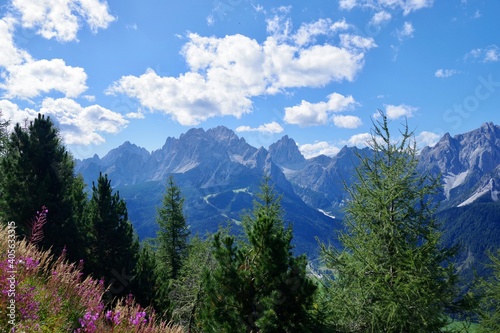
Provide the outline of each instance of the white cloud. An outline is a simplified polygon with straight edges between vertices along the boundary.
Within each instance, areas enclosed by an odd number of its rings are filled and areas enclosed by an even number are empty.
[[[28,108],[22,109],[17,105],[8,100],[0,100],[0,108],[5,119],[11,119],[11,129],[18,123],[22,126],[26,123],[32,121],[40,113],[51,117],[58,126],[61,135],[66,144],[81,144],[83,145],[104,143],[104,138],[98,133],[117,133],[128,124],[128,120],[124,119],[122,115],[109,110],[98,105],[93,105],[84,107],[73,100],[66,98],[54,99],[50,98],[46,98],[42,103],[41,109],[37,111]]]
[[[344,37],[346,45],[335,46],[327,43],[311,44],[315,35],[341,29],[346,22],[340,21],[332,24],[329,20],[317,21],[303,27],[301,34],[291,34],[291,23],[286,24],[279,18],[268,22],[268,30],[271,34],[263,43],[239,34],[221,38],[205,37],[192,33],[188,34],[186,43],[181,52],[190,70],[176,77],[161,77],[150,69],[140,76],[124,76],[106,91],[110,94],[122,93],[139,100],[142,106],[169,114],[182,125],[194,125],[212,117],[229,115],[237,117],[252,111],[252,98],[260,95],[283,93],[289,88],[310,87],[321,87],[331,82],[352,81],[364,65],[364,52],[375,46],[372,39],[348,35]],[[288,6],[279,11],[286,14]]]
[[[13,33],[15,25],[15,18],[7,16],[0,19],[0,67],[8,67],[13,65],[17,65],[21,63],[26,60],[30,60],[31,56],[25,51],[17,48],[14,43],[13,37]]]
[[[268,123],[258,126],[257,128],[253,128],[249,126],[240,126],[236,128],[236,132],[251,132],[272,133],[279,133],[283,132],[283,128],[279,123],[275,122],[270,122],[272,123]]]
[[[37,34],[47,39],[54,38],[62,42],[72,41],[77,39],[77,33],[80,28],[80,21],[86,22],[94,34],[99,29],[106,29],[115,18],[109,13],[107,2],[102,2],[98,0],[40,0],[36,1],[28,0],[12,0],[12,7],[19,12],[22,26],[26,28],[32,28],[37,29]]]
[[[354,107],[357,103],[351,95],[347,96],[347,97],[337,93],[333,93],[328,96],[328,101],[326,102],[311,103],[307,101],[302,100],[300,105],[285,108],[285,112],[284,121],[291,124],[296,124],[302,126],[324,125],[324,124],[328,123],[328,117],[329,113],[343,111]]]
[[[401,29],[397,29],[396,32],[396,34],[399,40],[401,41],[408,38],[412,38],[413,36],[414,31],[415,31],[413,26],[412,23],[407,21],[406,23],[405,21]]]
[[[459,73],[459,71],[452,69],[438,69],[435,73],[435,77],[440,78],[445,78],[450,77],[454,75]]]
[[[125,118],[134,119],[144,119],[145,117],[143,113],[139,111],[140,112],[130,112],[125,115]]]
[[[327,19],[320,19],[317,21],[310,23],[303,23],[295,34],[294,33],[291,37],[294,41],[296,45],[301,46],[308,44],[315,41],[315,36],[335,34],[340,31],[346,30],[350,28],[345,19],[342,19],[333,23],[328,17]]]
[[[355,146],[361,147],[365,147],[369,145],[369,141],[370,143],[372,140],[372,135],[369,133],[361,133],[351,136],[352,137],[348,140],[348,144]]]
[[[44,60],[35,61],[30,61],[23,64],[10,66],[4,83],[0,85],[1,88],[6,90],[6,97],[10,98],[15,97],[26,99],[36,97],[42,93],[46,93],[54,90],[62,93],[67,97],[75,97],[79,95],[87,89],[86,82],[87,76],[83,69],[84,68],[67,66],[63,59]]]
[[[381,11],[376,12],[373,16],[369,23],[371,25],[375,26],[379,26],[384,24],[390,21],[392,17],[392,15],[388,12],[384,10],[379,10]]]
[[[439,141],[440,137],[440,135],[432,132],[427,131],[423,131],[418,135],[417,134],[416,139],[417,145],[420,149],[426,146],[428,146],[432,147]]]
[[[85,107],[82,106],[72,99],[64,98],[55,99],[51,98],[47,98],[42,102],[41,113],[52,116],[56,119],[63,138],[66,144],[81,144],[83,145],[104,143],[105,139],[98,133],[117,133],[127,125],[128,121],[120,114],[105,108],[98,105],[92,105]]]
[[[494,44],[493,44],[484,48],[480,48],[474,49],[469,52],[464,56],[465,60],[469,60],[484,62],[484,63],[491,62],[496,62],[500,60],[500,50],[498,46]]]
[[[3,118],[10,120],[10,130],[18,123],[22,126],[24,126],[25,122],[32,120],[37,116],[37,111],[28,108],[20,109],[18,105],[8,100],[2,99],[4,100],[0,100],[0,110],[2,110]]]
[[[299,149],[303,156],[307,159],[315,157],[321,155],[331,156],[335,156],[340,150],[339,148],[325,141],[319,141],[321,142],[316,142],[312,144],[304,144],[299,146]]]
[[[348,115],[335,115],[333,118],[334,125],[340,128],[349,128],[351,129],[356,128],[362,125],[362,122],[360,118],[356,116]]]
[[[351,10],[356,7],[366,8],[374,10],[388,9],[397,10],[397,9],[402,10],[404,15],[407,15],[413,11],[425,8],[432,7],[434,0],[339,0],[339,8],[346,10]]]
[[[403,104],[397,105],[386,105],[388,104],[384,105],[386,109],[385,113],[386,113],[388,119],[396,119],[402,117],[411,117],[413,116],[413,112],[417,110],[417,108],[415,107]]]
[[[377,46],[373,38],[369,37],[369,38],[362,37],[357,35],[346,34],[342,34],[338,37],[340,37],[340,43],[343,48],[350,49],[355,49],[368,50]]]

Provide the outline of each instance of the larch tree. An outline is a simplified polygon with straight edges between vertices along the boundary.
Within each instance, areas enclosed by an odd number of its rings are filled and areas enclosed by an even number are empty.
[[[311,308],[317,286],[307,277],[306,270],[307,261],[305,255],[293,256],[292,229],[290,225],[285,226],[280,202],[267,180],[261,187],[260,200],[255,202],[253,213],[245,217],[243,222],[246,242],[237,244],[234,237],[218,233],[214,236],[213,249],[216,266],[212,272],[208,272],[204,275],[206,299],[202,315],[205,332],[306,332],[313,331],[311,318],[308,310]]]
[[[356,171],[357,181],[347,189],[350,197],[346,207],[345,231],[340,234],[340,241],[344,247],[340,250],[322,245],[323,259],[333,275],[326,291],[329,302],[332,323],[342,332],[440,332],[450,322],[448,316],[457,303],[459,293],[454,265],[449,261],[455,253],[455,249],[442,248],[440,244],[441,235],[440,226],[434,215],[437,207],[431,198],[440,185],[439,179],[419,173],[417,169],[417,149],[407,125],[401,133],[402,137],[399,142],[392,142],[386,115],[380,112],[381,120],[375,123],[370,144],[374,154],[369,156],[358,156],[362,161]]]

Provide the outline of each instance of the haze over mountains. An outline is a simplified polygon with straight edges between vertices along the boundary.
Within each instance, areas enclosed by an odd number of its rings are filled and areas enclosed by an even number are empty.
[[[343,185],[351,183],[355,168],[359,161],[356,154],[370,154],[370,148],[344,147],[334,158],[322,155],[306,160],[291,137],[285,136],[265,149],[253,147],[226,127],[220,126],[209,130],[191,129],[177,138],[168,137],[162,149],[150,152],[127,141],[101,158],[97,156],[77,162],[76,172],[81,173],[88,185],[97,179],[99,172],[107,173],[113,185],[127,202],[130,218],[141,237],[153,236],[156,230],[155,215],[165,189],[165,179],[172,174],[186,199],[185,208],[187,217],[193,231],[203,234],[207,231],[213,232],[221,225],[238,224],[244,210],[250,209],[264,175],[269,175],[278,193],[282,194],[282,204],[286,213],[285,220],[293,223],[297,251],[315,253],[317,246],[315,237],[335,243],[335,230],[341,229],[342,210],[347,198]],[[453,137],[446,133],[435,146],[422,148],[419,158],[419,170],[442,176],[442,186],[437,197],[441,202],[441,211],[488,202],[497,202],[500,189],[500,127],[491,123],[486,123],[476,130]]]

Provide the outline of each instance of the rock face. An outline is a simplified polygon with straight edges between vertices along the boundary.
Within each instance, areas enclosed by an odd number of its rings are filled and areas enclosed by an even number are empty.
[[[156,207],[160,204],[166,179],[172,174],[186,199],[185,207],[187,215],[195,232],[215,231],[219,224],[225,224],[228,220],[238,223],[244,210],[250,209],[259,187],[265,176],[270,177],[278,193],[282,195],[282,205],[286,213],[285,218],[294,224],[295,235],[299,240],[298,250],[307,251],[316,247],[316,232],[325,237],[333,235],[340,222],[322,213],[302,200],[285,174],[287,168],[302,168],[307,164],[293,139],[285,137],[269,149],[253,147],[229,129],[221,126],[206,131],[202,129],[191,129],[177,138],[168,137],[162,148],[151,153],[127,142],[110,152],[100,160],[98,156],[77,162],[76,171],[82,174],[88,185],[97,178],[100,171],[108,174],[113,186],[119,189],[122,196],[126,199],[131,219],[141,236],[154,236]]]
[[[340,226],[344,206],[347,199],[345,186],[350,186],[360,156],[370,156],[370,148],[343,147],[335,157],[321,155],[310,159],[305,159],[294,140],[286,135],[271,145],[269,149],[253,147],[226,127],[220,126],[206,131],[200,128],[191,129],[177,138],[169,137],[161,149],[151,152],[128,142],[111,151],[101,159],[97,156],[77,162],[76,171],[84,176],[85,181],[90,184],[97,179],[99,172],[107,173],[113,184],[126,199],[132,221],[139,224],[138,230],[145,235],[154,235],[151,230],[155,230],[154,217],[164,191],[165,179],[172,174],[186,197],[187,214],[195,231],[215,231],[220,223],[228,220],[238,222],[244,209],[250,209],[258,187],[265,175],[269,176],[282,196],[282,205],[286,212],[286,219],[294,223],[294,230],[302,249],[316,247],[314,236],[321,235],[329,239]],[[441,201],[441,208],[463,207],[479,201],[497,201],[500,190],[500,127],[486,122],[479,129],[452,137],[446,133],[434,147],[426,147],[419,153],[419,172],[441,175],[441,192],[435,199]]]
[[[497,201],[497,185],[500,181],[500,127],[490,123],[485,123],[478,129],[452,137],[448,133],[433,147],[426,147],[421,151],[419,167],[422,172],[429,172],[435,175],[442,174],[442,205],[447,208],[455,206],[463,206],[474,202],[479,199]]]

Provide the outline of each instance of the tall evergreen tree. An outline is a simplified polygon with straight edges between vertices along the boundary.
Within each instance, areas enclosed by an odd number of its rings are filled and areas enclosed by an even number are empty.
[[[134,272],[131,289],[136,301],[144,307],[152,306],[154,307],[157,295],[158,285],[160,282],[156,272],[157,260],[154,252],[151,246],[148,242],[143,242],[142,247],[139,252],[137,263]]]
[[[382,120],[376,123],[370,144],[373,151],[373,157],[359,156],[361,163],[357,170],[357,182],[347,189],[350,196],[346,210],[346,231],[339,236],[344,247],[342,251],[323,246],[323,254],[327,267],[333,271],[334,277],[328,290],[333,322],[344,332],[439,332],[448,324],[447,310],[452,309],[459,292],[456,287],[457,278],[454,267],[449,261],[455,250],[440,247],[440,226],[434,217],[436,207],[430,197],[439,186],[439,179],[420,174],[417,170],[417,150],[407,125],[402,133],[402,140],[395,144],[390,136],[387,117],[381,112]]]
[[[96,185],[93,181],[92,188],[92,196],[88,204],[85,215],[89,225],[91,225],[93,233],[93,238],[90,253],[90,261],[86,267],[96,278],[104,278],[105,283],[111,286],[110,291],[113,296],[121,296],[129,291],[132,277],[138,256],[139,245],[133,231],[133,227],[128,219],[128,214],[125,201],[121,199],[118,192],[113,193],[110,180],[108,180],[107,175],[100,174]]]
[[[206,332],[311,332],[311,323],[308,309],[311,307],[316,287],[306,275],[306,259],[304,255],[295,257],[292,252],[292,228],[285,225],[280,204],[271,186],[266,182],[261,186],[260,202],[255,202],[253,214],[244,218],[244,227],[247,243],[236,245],[234,237],[216,234],[214,238],[214,256],[218,266],[212,271],[205,274],[205,290],[207,297],[202,314]]]
[[[159,263],[164,272],[163,278],[167,280],[176,279],[182,266],[183,260],[186,258],[188,249],[188,238],[190,233],[183,211],[183,205],[184,201],[180,189],[176,186],[173,176],[170,176],[167,182],[166,192],[162,202],[162,206],[158,209],[157,220],[159,226],[158,237],[158,255]]]
[[[169,296],[172,305],[172,321],[176,324],[183,326],[188,333],[202,332],[200,317],[200,311],[205,297],[203,285],[203,274],[205,270],[211,271],[215,266],[215,261],[211,251],[211,246],[213,239],[209,236],[205,239],[195,236],[190,241],[188,255],[180,271],[178,278],[172,281],[171,289]]]
[[[0,215],[4,221],[16,221],[20,235],[25,235],[29,232],[27,223],[43,205],[49,209],[47,216],[47,223],[43,226],[44,238],[40,244],[46,248],[51,247],[55,253],[60,253],[66,246],[68,258],[77,260],[81,258],[81,250],[85,245],[82,238],[81,211],[81,205],[84,205],[83,182],[74,176],[74,164],[72,156],[66,150],[62,142],[57,129],[50,118],[39,114],[37,118],[26,128],[16,125],[7,142],[4,156],[0,163],[0,192]]]
[[[492,274],[487,278],[482,280],[479,287],[481,292],[481,296],[480,327],[479,331],[484,333],[491,332],[500,332],[500,249],[498,249],[496,253],[488,253],[491,261],[490,267],[492,270]]]

